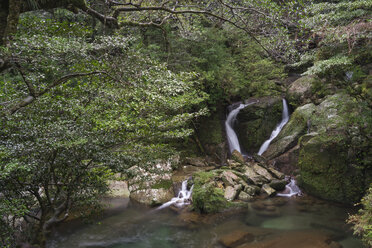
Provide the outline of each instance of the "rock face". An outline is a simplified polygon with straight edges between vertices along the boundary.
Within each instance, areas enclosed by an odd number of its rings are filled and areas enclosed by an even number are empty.
[[[361,197],[365,188],[371,181],[372,175],[371,166],[371,152],[368,139],[361,132],[372,129],[367,119],[368,117],[360,114],[368,110],[362,110],[362,106],[351,97],[345,94],[337,94],[328,97],[319,105],[312,117],[311,133],[304,135],[300,140],[299,165],[301,178],[300,182],[306,190],[310,193],[323,198],[340,202],[349,203],[358,201]]]
[[[279,97],[261,97],[263,98],[253,99],[259,102],[249,106],[241,110],[237,116],[237,121],[235,129],[239,138],[240,145],[249,153],[254,153],[258,151],[261,145],[265,140],[269,138],[272,131],[280,121],[282,117],[282,99]]]
[[[306,192],[325,199],[346,203],[351,203],[359,200],[368,184],[372,180],[371,163],[372,154],[369,145],[371,134],[371,119],[367,116],[372,116],[371,110],[360,101],[344,93],[339,93],[325,97],[318,106],[311,103],[302,106],[296,109],[288,122],[281,132],[271,143],[266,152],[261,155],[278,167],[284,164],[290,165],[282,170],[291,175],[290,169],[296,166],[300,169],[300,175],[299,182]]]

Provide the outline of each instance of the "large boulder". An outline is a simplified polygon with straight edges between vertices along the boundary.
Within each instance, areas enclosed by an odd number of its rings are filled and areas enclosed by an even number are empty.
[[[303,136],[300,140],[299,162],[300,174],[299,182],[306,191],[321,198],[350,204],[359,200],[372,178],[371,165],[371,155],[370,142],[368,137],[371,133],[371,123],[370,116],[372,116],[371,110],[356,99],[346,94],[337,94],[329,96],[319,105],[311,118],[311,123],[310,133]]]
[[[239,141],[241,145],[247,152],[252,153],[256,153],[264,141],[269,138],[272,131],[281,120],[282,116],[282,99],[279,97],[263,97],[255,99],[258,102],[247,107],[241,110],[237,116],[237,121],[235,125],[235,129],[239,138]]]
[[[291,103],[296,105],[309,103],[312,101],[310,100],[312,93],[313,89],[313,85],[315,85],[320,79],[315,76],[304,76],[291,83],[287,91],[287,95]]]
[[[300,107],[295,110],[291,116],[289,121],[283,128],[279,134],[270,144],[268,148],[262,155],[264,158],[271,159],[277,157],[287,151],[294,147],[297,143],[299,138],[307,132],[310,126],[311,118],[316,108],[314,104],[310,103]]]

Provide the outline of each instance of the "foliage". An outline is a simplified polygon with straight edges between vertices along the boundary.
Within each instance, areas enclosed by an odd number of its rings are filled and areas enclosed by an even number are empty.
[[[372,246],[372,187],[370,187],[366,194],[362,199],[360,203],[361,204],[363,208],[359,210],[358,214],[352,215],[349,217],[348,222],[354,225],[353,228],[355,236],[356,235],[358,235],[362,237],[367,246]]]
[[[97,204],[101,195],[107,190],[107,181],[115,171],[123,171],[135,164],[143,166],[152,166],[148,161],[166,157],[175,152],[170,145],[172,140],[180,140],[194,132],[189,126],[191,121],[206,113],[202,103],[208,96],[200,90],[197,74],[181,72],[174,74],[163,65],[138,52],[131,44],[135,42],[135,38],[118,36],[102,36],[89,43],[85,38],[89,32],[79,30],[75,25],[66,25],[53,20],[40,32],[31,30],[40,26],[33,23],[42,20],[26,17],[29,22],[22,22],[28,27],[26,32],[19,35],[9,47],[1,47],[2,57],[11,57],[17,61],[14,67],[4,73],[0,81],[0,108],[2,112],[0,119],[0,185],[1,193],[0,206],[7,204],[19,214],[4,212],[5,216],[16,216],[19,225],[19,217],[23,216],[27,221],[35,224],[29,226],[33,231],[34,242],[43,243],[43,236],[53,224],[63,221],[72,209],[75,213]],[[55,27],[62,27],[69,30],[54,33]],[[3,246],[7,242],[2,230]],[[13,226],[6,223],[7,229]]]

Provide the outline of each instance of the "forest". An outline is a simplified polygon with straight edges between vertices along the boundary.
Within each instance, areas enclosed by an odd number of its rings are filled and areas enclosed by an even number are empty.
[[[368,0],[184,0],[2,0],[0,4],[0,217],[0,248],[106,247],[347,247],[372,247],[372,2]],[[118,239],[105,243],[69,243],[68,238],[55,238],[59,229],[67,229],[70,222],[94,222],[107,208],[103,199],[119,197],[130,198],[130,203],[149,212],[162,205],[160,212],[173,211],[170,219],[182,219],[191,232],[206,225],[220,225],[249,208],[242,232],[219,231],[217,244],[207,233],[197,241],[179,246],[172,243],[127,243]],[[293,200],[301,213],[312,211],[303,206],[318,206],[317,215],[328,203],[341,211],[340,226],[329,224],[324,232],[304,231],[296,226],[289,230],[271,231],[263,223],[274,223],[273,218],[282,218]],[[286,197],[285,189],[297,181],[299,188],[295,197]],[[123,222],[129,232],[141,229],[129,220]],[[113,185],[121,185],[119,191],[125,190],[126,194],[114,195]],[[178,196],[185,201],[179,210],[173,197]],[[237,142],[237,148],[232,148],[229,127]],[[258,153],[261,144],[270,138],[267,148]],[[168,228],[163,242],[174,236]],[[311,223],[311,227],[324,228],[325,223]],[[267,225],[275,230],[286,223]],[[258,218],[248,220],[254,211],[258,211]],[[288,238],[278,239],[282,233],[288,232]],[[282,123],[275,137],[271,132]]]

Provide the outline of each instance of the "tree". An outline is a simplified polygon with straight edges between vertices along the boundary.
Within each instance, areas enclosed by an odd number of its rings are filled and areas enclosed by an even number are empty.
[[[45,236],[53,225],[65,220],[72,208],[75,213],[88,205],[92,206],[107,189],[107,180],[113,172],[120,172],[133,165],[149,166],[148,161],[166,157],[174,152],[169,141],[182,139],[193,132],[189,127],[190,121],[206,113],[201,103],[208,97],[199,88],[196,75],[191,73],[172,74],[165,66],[146,57],[130,45],[135,40],[130,37],[112,36],[101,37],[88,44],[82,36],[47,36],[54,30],[43,29],[13,40],[9,47],[2,49],[3,54],[19,54],[14,69],[5,72],[0,83],[0,126],[0,187],[1,191],[0,206],[11,206],[12,211],[4,212],[9,218],[8,223],[3,223],[5,235],[9,235],[12,226],[17,229],[21,215],[28,224],[29,229],[34,230],[32,236],[33,242],[43,244]],[[6,246],[9,241],[3,235],[2,246]]]

